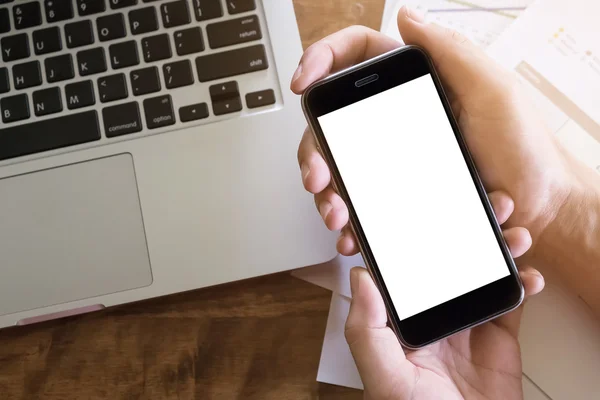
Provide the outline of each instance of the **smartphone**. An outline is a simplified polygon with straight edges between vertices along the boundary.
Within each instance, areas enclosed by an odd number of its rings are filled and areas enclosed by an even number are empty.
[[[330,168],[334,187],[348,206],[351,224],[366,265],[381,293],[388,311],[389,324],[405,347],[416,349],[499,316],[518,307],[524,298],[524,290],[515,265],[433,64],[424,50],[414,46],[405,46],[335,74],[310,86],[302,96],[302,106],[320,150]]]

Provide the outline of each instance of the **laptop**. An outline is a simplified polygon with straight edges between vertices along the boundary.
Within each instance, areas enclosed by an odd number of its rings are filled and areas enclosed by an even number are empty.
[[[302,51],[291,0],[18,0],[0,0],[0,257],[0,327],[21,325],[319,263],[335,257],[335,235],[323,227],[311,197],[303,191],[295,154],[305,123],[298,100],[287,88]]]

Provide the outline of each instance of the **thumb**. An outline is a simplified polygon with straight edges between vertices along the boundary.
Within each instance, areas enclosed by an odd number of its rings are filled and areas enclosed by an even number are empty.
[[[415,379],[415,371],[413,366],[407,361],[403,350],[395,334],[387,325],[387,316],[384,304],[380,294],[369,274],[364,268],[357,267],[352,269],[350,274],[352,295],[352,301],[345,329],[345,335],[365,388],[365,392],[372,398],[379,398],[378,394],[388,395],[392,391],[398,394],[406,391],[408,394]]]
[[[400,34],[404,42],[408,45],[415,45],[424,49],[431,57],[449,95],[460,97],[473,93],[478,87],[485,86],[487,91],[495,89],[489,85],[497,84],[499,90],[504,86],[502,76],[506,76],[507,72],[486,55],[483,50],[473,44],[463,35],[450,29],[435,24],[425,23],[422,15],[415,11],[403,6],[398,13],[397,21]]]

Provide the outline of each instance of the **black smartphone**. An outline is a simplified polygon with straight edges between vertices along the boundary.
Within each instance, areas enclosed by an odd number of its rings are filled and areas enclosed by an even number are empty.
[[[335,74],[309,87],[303,95],[302,105],[319,147],[331,170],[334,186],[349,208],[350,220],[366,265],[383,297],[388,311],[389,323],[405,348],[419,348],[513,310],[521,304],[525,293],[517,270],[502,233],[432,62],[424,50],[414,46],[405,46]]]

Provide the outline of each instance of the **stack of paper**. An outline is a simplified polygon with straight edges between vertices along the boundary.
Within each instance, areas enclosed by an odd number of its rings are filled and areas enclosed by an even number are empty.
[[[542,114],[563,144],[585,163],[600,172],[600,47],[595,20],[600,13],[600,2],[571,0],[566,8],[563,0],[539,0],[530,6],[532,0],[419,0],[393,1],[387,0],[382,21],[382,32],[399,39],[395,18],[399,8],[405,4],[424,13],[427,20],[459,31],[487,50],[490,55],[507,68],[514,70],[529,89]],[[559,283],[550,276],[546,276],[546,290],[527,303],[520,338],[523,353],[525,398],[529,400],[548,399],[587,399],[597,397],[600,392],[600,325],[580,299],[564,291]],[[363,387],[344,337],[343,329],[350,303],[349,272],[353,266],[365,266],[359,254],[353,257],[337,257],[332,262],[295,271],[292,275],[334,291],[317,380],[323,382],[357,388]]]
[[[385,5],[381,31],[396,39],[400,39],[396,23],[396,17],[400,8],[405,5],[424,14],[427,22],[432,22],[458,31],[480,46],[485,48],[495,41],[521,14],[535,0],[472,0],[468,1],[456,0],[407,0],[393,1],[387,0]]]
[[[360,389],[364,388],[344,336],[344,327],[350,305],[351,294],[349,280],[350,269],[357,266],[364,267],[364,262],[360,254],[352,257],[346,257],[339,255],[331,262],[304,268],[292,272],[293,276],[333,291],[329,314],[317,377],[320,382]]]

